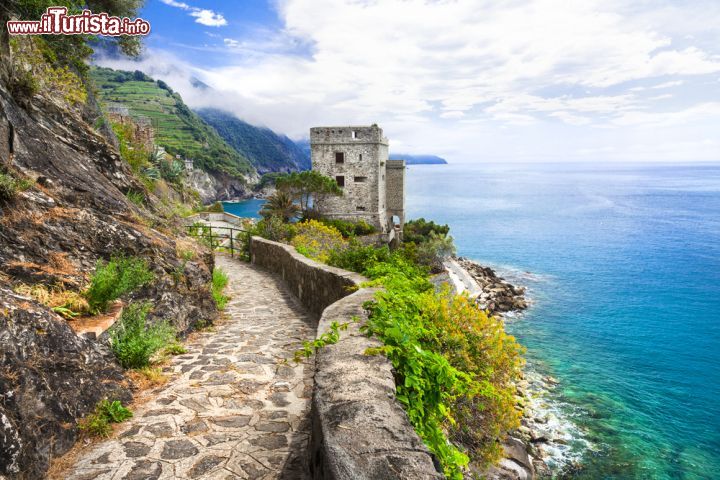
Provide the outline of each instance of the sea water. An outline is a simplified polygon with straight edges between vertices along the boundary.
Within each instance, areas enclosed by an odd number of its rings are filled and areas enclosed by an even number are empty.
[[[496,267],[513,281],[527,285],[533,305],[523,316],[508,323],[508,328],[527,347],[531,367],[561,381],[546,401],[549,409],[559,408],[589,443],[576,442],[581,468],[565,475],[569,478],[598,479],[720,479],[720,166],[624,165],[476,165],[410,166],[407,173],[407,217],[423,217],[449,224],[460,254]]]
[[[564,465],[564,478],[593,479],[720,479],[720,165],[505,164],[409,166],[407,174],[407,218],[422,217],[449,224],[460,254],[492,266],[513,282],[526,285],[533,304],[524,314],[508,322],[508,329],[526,346],[531,375],[553,375],[560,385],[537,401],[576,441],[569,440],[553,461],[559,470]],[[259,202],[225,206],[232,213],[256,215]]]

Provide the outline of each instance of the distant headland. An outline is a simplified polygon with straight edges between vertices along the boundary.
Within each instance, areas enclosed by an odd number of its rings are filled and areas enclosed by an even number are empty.
[[[391,153],[389,158],[396,160],[405,160],[407,165],[420,164],[447,164],[448,162],[444,159],[438,156],[434,155],[413,155],[398,153]]]

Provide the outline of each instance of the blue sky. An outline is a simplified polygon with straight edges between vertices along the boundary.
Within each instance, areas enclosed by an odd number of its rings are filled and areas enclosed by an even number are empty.
[[[720,161],[720,2],[713,0],[584,0],[580,3],[557,0],[296,0],[252,1],[148,0],[141,16],[153,24],[140,65],[124,61],[100,60],[107,66],[142,69],[174,86],[192,107],[211,106],[225,108],[241,118],[299,138],[315,125],[380,123],[396,152],[439,154],[455,162],[506,161]],[[191,87],[192,76],[214,87],[209,93]]]

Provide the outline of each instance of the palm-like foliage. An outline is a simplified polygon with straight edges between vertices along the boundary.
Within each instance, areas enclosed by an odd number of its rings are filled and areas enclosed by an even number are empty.
[[[294,202],[293,198],[289,193],[282,191],[278,191],[271,195],[260,211],[261,215],[266,218],[273,217],[281,218],[285,223],[296,217],[300,212],[300,207]]]

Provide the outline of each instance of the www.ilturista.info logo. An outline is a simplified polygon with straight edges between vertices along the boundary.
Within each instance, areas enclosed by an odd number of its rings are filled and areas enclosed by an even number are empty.
[[[7,22],[7,28],[10,35],[35,35],[56,34],[68,35],[83,34],[112,36],[129,35],[147,35],[150,31],[150,23],[140,18],[134,20],[124,17],[110,16],[106,13],[93,14],[89,9],[77,15],[67,15],[67,7],[49,7],[39,21],[18,21],[12,20]]]

